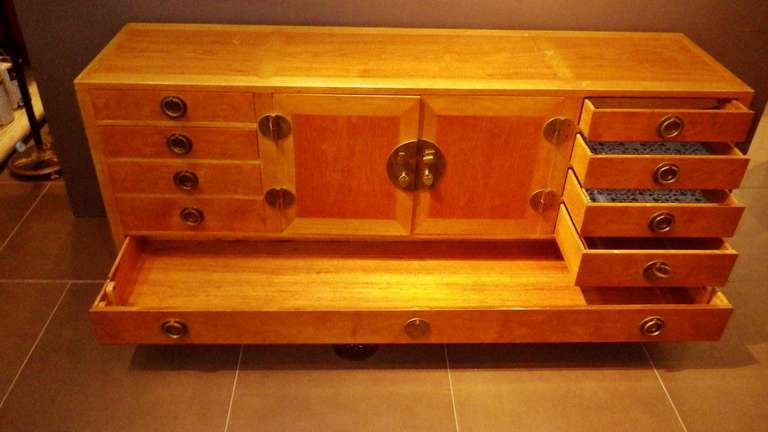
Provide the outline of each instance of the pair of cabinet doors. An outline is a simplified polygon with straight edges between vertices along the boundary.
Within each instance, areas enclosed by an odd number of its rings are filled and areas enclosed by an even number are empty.
[[[552,235],[557,206],[544,207],[530,204],[537,191],[560,194],[568,162],[571,141],[566,139],[555,145],[546,139],[542,130],[550,119],[560,117],[576,119],[579,102],[563,97],[303,95],[277,94],[261,97],[263,109],[285,116],[291,124],[291,133],[280,139],[259,135],[265,191],[272,187],[285,188],[294,194],[294,203],[280,212],[282,230],[285,234],[394,235],[518,238]],[[415,141],[433,143],[440,151],[442,170],[429,186],[417,177],[424,175],[415,168],[405,174],[416,179],[401,179],[413,183],[411,188],[401,188],[388,172],[387,161],[401,144]]]

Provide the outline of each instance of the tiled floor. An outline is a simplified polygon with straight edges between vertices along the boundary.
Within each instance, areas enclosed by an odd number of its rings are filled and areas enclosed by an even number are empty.
[[[749,206],[734,244],[742,253],[731,283],[725,289],[737,309],[721,343],[512,345],[382,346],[378,354],[364,363],[338,359],[327,346],[201,346],[197,347],[101,346],[93,339],[86,312],[114,255],[105,219],[73,219],[68,208],[63,183],[22,183],[0,174],[0,431],[423,431],[765,431],[768,417],[768,296],[765,292],[768,267],[763,259],[768,247],[768,126],[764,123],[752,155],[755,160],[738,198]]]

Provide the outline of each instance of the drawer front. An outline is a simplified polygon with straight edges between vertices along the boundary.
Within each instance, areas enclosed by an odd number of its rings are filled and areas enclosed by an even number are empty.
[[[718,202],[710,203],[682,204],[672,203],[592,203],[573,172],[569,172],[566,181],[563,200],[581,237],[729,237],[734,234],[745,207],[724,191],[707,193]]]
[[[670,242],[666,247],[649,248],[639,239],[626,239],[622,247],[610,242],[608,246],[591,247],[580,237],[565,207],[561,205],[556,226],[556,239],[577,286],[725,286],[738,254],[722,241],[701,242],[713,246],[694,249],[683,249],[674,242]]]
[[[93,89],[90,93],[96,120],[155,121],[212,122],[256,123],[256,118],[253,94],[244,92],[194,91],[173,89],[163,90],[102,89]]]
[[[262,196],[261,167],[259,163],[245,162],[223,163],[197,163],[189,161],[134,161],[108,160],[107,165],[112,187],[113,193],[166,194],[178,194],[205,195],[214,194]]]
[[[598,98],[585,100],[579,125],[582,132],[592,141],[620,141],[624,140],[637,141],[696,141],[719,142],[739,142],[744,141],[749,131],[754,113],[736,101],[724,103],[715,102],[710,106],[702,106],[700,102],[693,100],[631,99],[607,99]]]
[[[702,156],[656,155],[594,155],[581,135],[577,135],[571,159],[571,165],[584,188],[606,188],[651,189],[657,188],[678,189],[734,189],[739,187],[750,160],[741,154],[738,149],[727,144],[722,144],[715,146],[721,154]],[[665,177],[665,170],[673,175]]]
[[[268,218],[270,214],[262,198],[213,198],[193,197],[117,196],[115,200],[118,213],[126,233],[145,232],[260,232],[271,230]],[[182,215],[184,209],[189,209]],[[202,221],[199,215],[202,212]]]
[[[207,127],[155,127],[133,126],[101,126],[97,128],[101,140],[103,154],[108,158],[171,158],[229,160],[259,160],[259,148],[258,133],[256,129]]]

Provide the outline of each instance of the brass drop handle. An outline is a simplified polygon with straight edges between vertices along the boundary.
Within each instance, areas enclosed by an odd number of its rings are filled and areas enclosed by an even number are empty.
[[[650,336],[656,336],[660,335],[663,331],[665,326],[665,322],[663,318],[659,316],[652,316],[646,318],[641,322],[640,326],[640,330],[643,335]]]
[[[177,319],[171,319],[164,321],[161,325],[161,329],[163,333],[167,336],[172,339],[179,339],[187,334],[188,330],[186,323],[184,321]]]
[[[173,179],[174,183],[179,189],[186,190],[191,190],[196,189],[199,183],[199,180],[197,176],[194,172],[186,170],[175,172]]]
[[[166,138],[166,144],[169,150],[173,153],[177,155],[185,155],[189,153],[192,149],[192,140],[186,135],[179,133],[175,133],[170,135]]]
[[[421,180],[423,185],[430,188],[434,185],[435,179],[434,173],[432,171],[433,167],[436,163],[436,157],[437,151],[433,148],[424,149],[422,156],[422,171]]]
[[[413,339],[420,339],[425,337],[429,334],[431,330],[431,326],[429,322],[421,318],[412,318],[405,323],[404,330],[407,335]]]
[[[161,101],[160,106],[161,110],[167,117],[175,119],[183,117],[187,111],[187,105],[185,101],[180,97],[176,96],[165,96]]]
[[[663,118],[662,119],[659,124],[657,130],[658,135],[663,139],[669,139],[674,138],[681,134],[684,128],[684,122],[682,118],[678,116],[669,115]]]
[[[672,271],[671,266],[667,263],[663,261],[654,261],[647,264],[643,270],[643,275],[646,280],[650,281],[654,281],[659,280],[668,279],[672,277]]]
[[[668,212],[662,212],[652,215],[649,221],[649,228],[651,232],[656,233],[664,233],[670,231],[675,223],[675,219],[674,215]]]
[[[196,226],[201,224],[204,220],[204,214],[202,210],[197,208],[191,207],[184,207],[180,212],[180,217],[183,223],[190,226]]]
[[[402,169],[399,176],[398,175],[397,181],[398,185],[403,189],[409,189],[411,184],[411,179],[408,173],[405,169]]]
[[[678,179],[680,172],[679,166],[673,163],[663,163],[658,165],[654,171],[653,178],[656,183],[662,185],[666,185],[670,184],[674,182]]]

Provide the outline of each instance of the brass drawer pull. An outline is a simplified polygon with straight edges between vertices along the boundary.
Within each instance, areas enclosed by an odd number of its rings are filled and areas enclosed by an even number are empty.
[[[186,324],[182,320],[174,319],[170,319],[165,321],[161,324],[161,329],[165,335],[172,339],[178,339],[182,337],[187,334],[188,329]]]
[[[163,113],[170,118],[174,118],[174,119],[183,117],[187,111],[187,106],[185,101],[181,98],[177,96],[166,96],[161,100],[160,107]]]
[[[195,226],[199,225],[203,222],[204,218],[204,214],[202,210],[197,208],[191,207],[186,207],[181,210],[180,215],[181,220],[186,224],[190,226]]]
[[[640,329],[642,334],[648,336],[656,336],[660,335],[663,331],[665,326],[665,322],[663,318],[659,316],[651,316],[643,320],[640,325]]]
[[[175,154],[180,155],[184,155],[189,153],[192,149],[192,142],[190,138],[186,135],[178,133],[175,133],[168,136],[166,140],[166,144],[170,151]]]
[[[196,189],[199,183],[199,180],[197,176],[194,172],[186,170],[175,172],[173,179],[174,183],[179,189],[186,190],[191,190]]]
[[[431,326],[428,321],[420,318],[412,318],[405,323],[404,329],[405,333],[410,337],[414,339],[418,339],[426,337],[431,331]]]
[[[661,185],[666,185],[670,184],[674,182],[678,179],[680,171],[679,167],[675,164],[671,163],[663,163],[658,165],[654,171],[653,177],[655,182]]]
[[[684,128],[684,123],[683,119],[678,116],[666,116],[659,123],[657,131],[659,136],[663,139],[669,139],[674,138],[681,134]]]
[[[672,273],[671,266],[667,263],[663,261],[654,261],[647,264],[643,270],[643,275],[646,280],[651,281],[666,279],[672,278]]]
[[[674,215],[668,212],[662,212],[653,215],[649,221],[649,228],[651,232],[658,233],[662,233],[670,231],[675,223],[675,219]]]

